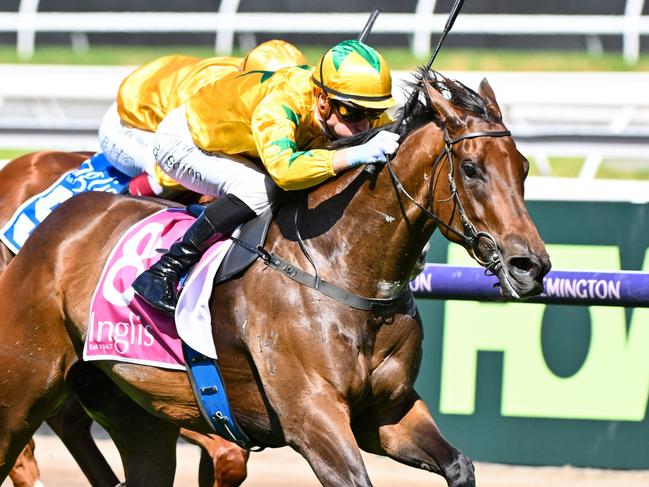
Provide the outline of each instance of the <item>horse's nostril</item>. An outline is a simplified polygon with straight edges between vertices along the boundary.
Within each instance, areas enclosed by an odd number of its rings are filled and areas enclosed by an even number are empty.
[[[510,266],[522,272],[527,273],[531,272],[535,267],[535,266],[532,260],[526,257],[515,257],[510,259]]]

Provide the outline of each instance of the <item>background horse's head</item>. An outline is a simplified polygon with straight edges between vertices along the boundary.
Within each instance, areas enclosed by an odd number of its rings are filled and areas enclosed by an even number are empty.
[[[404,107],[406,124],[403,132],[412,132],[416,125],[417,130],[404,140],[394,163],[397,175],[401,165],[426,167],[423,183],[419,182],[412,186],[415,200],[420,203],[420,221],[427,221],[426,225],[439,228],[446,238],[464,246],[474,259],[499,277],[503,294],[508,297],[529,297],[543,292],[543,278],[550,269],[550,261],[543,242],[527,211],[524,201],[524,181],[528,173],[529,163],[517,149],[514,141],[502,122],[501,112],[492,90],[486,79],[481,82],[479,95],[457,81],[448,79],[439,74],[422,70],[416,88],[423,96],[415,106]],[[443,136],[442,142],[439,136],[440,128]]]

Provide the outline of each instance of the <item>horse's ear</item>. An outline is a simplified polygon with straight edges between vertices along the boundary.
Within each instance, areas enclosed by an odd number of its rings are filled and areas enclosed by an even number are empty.
[[[487,79],[485,77],[481,83],[479,89],[479,93],[480,95],[486,103],[487,110],[491,117],[498,121],[502,121],[502,114],[499,106],[496,100],[495,95]]]
[[[458,112],[451,102],[445,98],[442,94],[433,88],[429,83],[424,83],[428,98],[431,104],[439,114],[441,122],[450,128],[458,128],[463,125],[462,120]]]

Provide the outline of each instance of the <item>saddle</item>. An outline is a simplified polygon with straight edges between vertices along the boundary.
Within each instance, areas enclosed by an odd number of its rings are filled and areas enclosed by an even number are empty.
[[[214,281],[214,285],[224,282],[245,271],[260,255],[257,249],[264,246],[269,228],[273,218],[272,210],[269,209],[261,215],[249,221],[242,225],[238,234],[232,237],[235,243],[229,250],[225,256],[222,263],[217,272]],[[190,205],[186,210],[192,215],[198,217],[205,208],[200,205]]]

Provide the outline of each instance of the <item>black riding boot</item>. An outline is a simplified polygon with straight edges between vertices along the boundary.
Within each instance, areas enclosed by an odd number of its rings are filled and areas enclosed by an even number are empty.
[[[213,241],[215,236],[229,234],[239,225],[255,216],[254,212],[236,196],[230,195],[225,195],[208,205],[203,213],[190,227],[186,232],[181,241],[173,244],[167,253],[162,256],[160,260],[136,278],[132,285],[135,292],[153,307],[173,316],[178,298],[177,289],[181,275],[185,273],[197,262]]]

